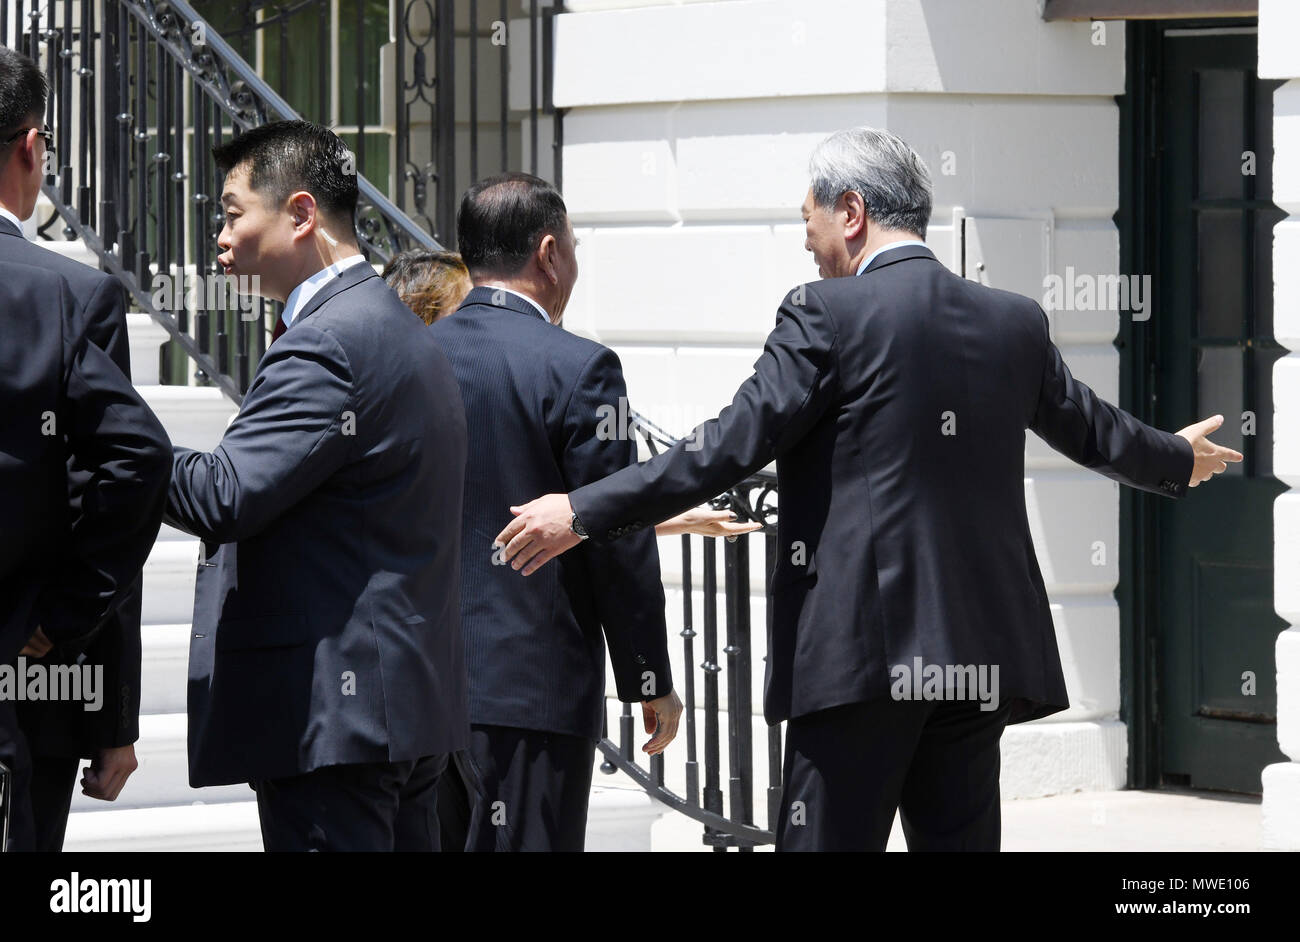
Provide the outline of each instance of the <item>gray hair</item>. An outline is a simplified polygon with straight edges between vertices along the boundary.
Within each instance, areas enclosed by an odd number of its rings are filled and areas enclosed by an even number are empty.
[[[844,193],[853,191],[862,197],[868,217],[882,227],[913,232],[924,239],[932,208],[932,185],[928,169],[919,156],[902,140],[886,131],[869,127],[860,127],[835,132],[816,147],[810,159],[809,168],[814,203],[823,209],[833,207]]]

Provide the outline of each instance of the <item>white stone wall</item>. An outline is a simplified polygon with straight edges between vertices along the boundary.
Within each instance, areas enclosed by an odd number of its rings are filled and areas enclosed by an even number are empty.
[[[1289,213],[1274,229],[1274,312],[1276,340],[1293,351],[1300,348],[1300,273],[1295,260],[1300,257],[1300,45],[1300,7],[1289,0],[1261,0],[1259,14],[1259,77],[1290,80],[1274,93],[1274,203]],[[1279,747],[1292,761],[1267,766],[1263,772],[1262,830],[1264,847],[1300,850],[1300,580],[1300,494],[1292,491],[1279,495],[1274,504],[1275,566],[1275,609],[1291,626],[1280,634],[1276,646]],[[1300,485],[1300,354],[1293,352],[1275,362],[1273,380],[1275,417],[1274,436],[1274,474],[1292,489]]]
[[[981,281],[1040,297],[1047,272],[1102,275],[1119,270],[1117,229],[1119,116],[1114,98],[1124,87],[1123,24],[1043,23],[1035,0],[974,4],[960,0],[740,0],[672,3],[572,0],[557,24],[555,102],[564,109],[564,193],[580,239],[580,278],[566,318],[567,327],[613,346],[623,359],[633,405],[679,435],[720,410],[751,371],[785,291],[818,275],[806,251],[798,207],[807,189],[806,163],[813,145],[835,129],[864,124],[886,127],[903,137],[927,160],[935,180],[935,209],[928,240],[941,261],[960,272],[964,229],[968,251],[978,242]],[[1026,497],[1037,550],[1050,593],[1072,708],[1047,721],[1010,728],[1004,737],[1003,788],[1008,797],[1123,787],[1127,744],[1120,706],[1119,612],[1113,595],[1118,573],[1118,485],[1073,465],[1031,436],[1027,446]],[[1112,401],[1118,397],[1117,311],[1054,313],[1053,333],[1075,375]],[[670,615],[680,621],[679,542],[662,541]],[[756,665],[763,652],[761,561],[754,560]]]

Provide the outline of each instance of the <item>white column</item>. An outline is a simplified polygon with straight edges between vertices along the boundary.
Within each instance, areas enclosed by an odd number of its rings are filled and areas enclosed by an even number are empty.
[[[1300,49],[1293,40],[1300,34],[1300,7],[1288,0],[1261,0],[1259,15],[1259,77],[1290,80],[1274,93],[1274,202],[1289,214],[1274,229],[1274,315],[1276,340],[1292,350],[1300,350],[1300,273],[1295,260],[1300,257]],[[1275,609],[1290,624],[1276,642],[1278,747],[1293,761],[1270,765],[1263,770],[1262,841],[1264,848],[1300,850],[1300,578],[1300,494],[1293,490],[1277,497],[1274,507],[1275,571]],[[1300,486],[1300,353],[1291,352],[1274,365],[1274,474],[1293,488]]]

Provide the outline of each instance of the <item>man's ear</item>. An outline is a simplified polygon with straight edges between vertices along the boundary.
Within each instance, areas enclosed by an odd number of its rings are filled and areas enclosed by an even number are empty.
[[[553,284],[558,284],[558,275],[556,263],[556,257],[558,250],[558,243],[554,235],[548,233],[543,236],[537,251],[537,260],[540,268]]]
[[[16,141],[11,153],[11,160],[15,157],[21,161],[21,165],[24,170],[30,170],[41,162],[37,159],[35,142],[37,138],[29,129],[22,138]]]
[[[867,219],[864,202],[861,195],[855,191],[847,191],[842,198],[846,211],[845,234],[846,239],[851,240],[856,239],[860,236],[865,236],[867,228]]]
[[[317,206],[314,198],[308,191],[296,191],[289,196],[287,203],[287,208],[293,222],[295,238],[308,235],[320,221],[317,212]]]

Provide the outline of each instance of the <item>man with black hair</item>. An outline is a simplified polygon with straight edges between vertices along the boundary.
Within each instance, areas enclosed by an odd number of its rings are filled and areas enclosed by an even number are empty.
[[[577,552],[536,580],[515,579],[492,546],[492,536],[506,524],[505,508],[537,492],[574,489],[636,462],[636,444],[628,434],[609,435],[605,414],[625,414],[626,389],[619,359],[610,349],[559,328],[577,273],[575,239],[561,195],[549,184],[530,174],[512,173],[480,181],[464,194],[457,220],[459,248],[475,286],[456,312],[430,327],[452,363],[475,435],[469,454],[463,525],[463,611],[470,681],[471,759],[482,789],[470,812],[466,850],[583,850],[595,746],[603,731],[606,638],[620,701],[641,704],[650,754],[660,753],[674,737],[682,707],[673,687],[668,658],[663,594],[655,537],[650,530],[605,551]]]
[[[112,694],[101,710],[87,711],[79,701],[23,701],[17,705],[17,715],[32,754],[32,810],[35,821],[37,849],[50,853],[61,850],[80,758],[90,759],[82,778],[83,795],[113,802],[138,764],[133,745],[139,734],[141,651],[140,631],[141,609],[139,576],[124,588],[122,600],[101,631],[84,645],[58,645],[41,659],[44,665],[65,667],[79,663],[104,667],[104,688]],[[42,127],[47,95],[46,78],[30,58],[6,47],[0,47],[0,259],[54,272],[67,280],[78,333],[106,354],[129,382],[130,362],[123,290],[114,277],[24,239],[22,221],[33,214],[45,169],[38,142],[52,155],[52,135]],[[70,481],[70,508],[75,518],[79,510],[88,474]]]
[[[246,781],[255,789],[266,850],[438,850],[435,786],[451,752],[466,746],[468,730],[459,600],[460,520],[466,452],[466,421],[452,370],[423,323],[380,278],[359,251],[354,225],[358,187],[351,156],[335,133],[315,124],[291,120],[259,126],[213,149],[224,180],[219,261],[227,275],[254,276],[261,295],[284,302],[283,312],[239,412],[212,453],[177,449],[167,520],[202,539],[190,656],[189,729],[190,782],[195,787]]]

